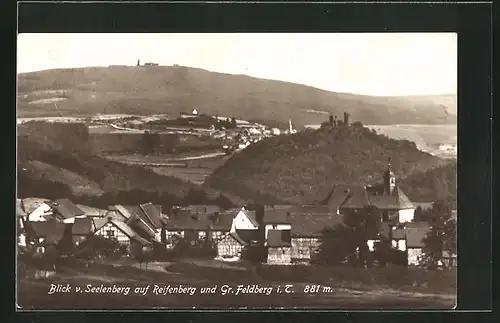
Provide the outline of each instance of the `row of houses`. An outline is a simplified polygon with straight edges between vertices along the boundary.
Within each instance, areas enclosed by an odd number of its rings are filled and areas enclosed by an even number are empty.
[[[219,258],[241,258],[244,252],[254,247],[265,250],[264,261],[270,264],[309,264],[318,253],[324,229],[344,225],[344,214],[362,212],[368,206],[377,208],[382,215],[380,229],[367,242],[372,252],[376,242],[386,240],[395,248],[406,253],[408,265],[420,265],[424,238],[431,228],[427,222],[413,222],[415,206],[395,183],[395,178],[390,165],[384,174],[384,181],[381,185],[369,186],[334,186],[324,201],[318,205],[303,206],[281,205],[254,207],[246,206],[222,211],[218,206],[205,205],[178,207],[163,211],[161,206],[150,203],[135,205],[112,205],[104,210],[74,203],[67,199],[53,201],[32,198],[17,201],[20,245],[26,245],[26,241],[44,244],[57,242],[66,234],[71,235],[73,243],[78,244],[92,234],[116,241],[130,254],[157,245],[172,251],[180,241],[187,241],[193,245],[209,240]]]

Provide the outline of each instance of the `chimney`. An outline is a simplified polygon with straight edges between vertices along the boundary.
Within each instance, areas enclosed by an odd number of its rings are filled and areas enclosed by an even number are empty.
[[[329,123],[332,125],[334,122],[333,116],[331,114],[329,117]]]

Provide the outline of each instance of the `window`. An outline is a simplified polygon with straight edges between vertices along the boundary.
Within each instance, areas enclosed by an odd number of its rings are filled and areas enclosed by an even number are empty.
[[[112,229],[108,229],[106,232],[108,237],[114,237],[114,233]]]
[[[272,227],[275,231],[277,229],[277,225],[273,225]]]

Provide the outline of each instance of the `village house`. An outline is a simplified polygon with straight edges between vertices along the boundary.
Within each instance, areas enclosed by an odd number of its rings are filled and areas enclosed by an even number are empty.
[[[89,237],[93,235],[94,229],[93,222],[91,218],[76,218],[74,223],[66,224],[71,228],[71,232],[72,240],[73,244],[78,246]]]
[[[419,266],[424,265],[422,257],[423,253],[423,249],[425,245],[423,240],[429,232],[430,232],[431,228],[427,222],[414,222],[406,224],[406,242],[408,265],[411,266]]]
[[[266,242],[268,238],[269,231],[274,230],[286,231],[289,233],[291,229],[291,210],[286,208],[266,207],[264,211],[264,216],[263,220],[264,228],[264,238]]]
[[[48,247],[57,247],[63,239],[67,225],[63,223],[54,219],[44,221],[30,221],[25,223],[26,235],[26,240],[28,244],[36,248],[36,253],[44,253]]]
[[[100,218],[110,216],[110,210],[105,209],[101,209],[81,204],[76,204],[77,207],[83,212],[84,212],[85,217],[91,218],[95,217]]]
[[[291,264],[291,209],[287,208],[269,207],[265,207],[264,212],[263,224],[264,226],[264,246],[267,247],[267,264]]]
[[[324,230],[328,228],[334,228],[340,225],[344,225],[342,217],[331,211],[328,207],[314,206],[309,207],[300,207],[296,210],[292,212],[291,221],[291,263],[296,264],[309,265],[318,254],[321,241]]]
[[[413,220],[416,207],[409,199],[400,187],[396,186],[396,179],[390,163],[383,175],[383,183],[371,186],[351,185],[336,185],[331,191],[327,198],[323,203],[329,205],[332,210],[336,210],[338,214],[350,212],[358,212],[367,207],[375,207],[382,212],[382,222],[392,222],[393,224],[409,222]]]
[[[114,205],[109,207],[110,210],[116,212],[121,221],[125,222],[129,226],[133,228],[137,232],[144,238],[148,240],[154,240],[158,242],[164,242],[165,238],[165,234],[166,216],[161,213],[161,206],[150,203],[138,205]]]
[[[94,219],[95,230],[94,235],[118,242],[124,252],[130,255],[138,255],[144,250],[152,247],[152,243],[142,237],[124,222],[111,217],[107,219]]]
[[[229,258],[234,258],[241,259],[243,251],[246,245],[246,243],[236,232],[232,232],[225,235],[217,244],[217,257],[222,259]]]
[[[229,211],[220,213],[206,214],[192,213],[190,210],[177,208],[172,210],[171,215],[166,225],[166,240],[167,248],[174,248],[176,243],[180,239],[184,239],[194,245],[201,241],[212,240],[215,244],[232,230],[234,213]]]
[[[50,218],[53,213],[53,209],[49,204],[49,200],[41,198],[26,198],[22,200],[22,207],[27,215],[25,221],[35,222],[42,221],[46,221]]]
[[[266,244],[267,250],[267,264],[278,265],[287,265],[291,264],[291,254],[292,256],[291,247],[291,243],[290,230],[276,230],[272,229],[267,232]]]
[[[85,218],[85,212],[78,208],[73,202],[68,199],[56,199],[58,200],[46,202],[51,208],[53,210],[52,215],[54,218],[65,223],[74,223],[76,218]]]

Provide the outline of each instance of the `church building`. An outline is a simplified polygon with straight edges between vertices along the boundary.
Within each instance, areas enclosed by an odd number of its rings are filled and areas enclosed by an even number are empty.
[[[325,202],[335,209],[339,214],[354,210],[359,210],[371,206],[375,207],[382,211],[382,221],[394,224],[399,224],[409,222],[413,220],[416,207],[409,199],[400,187],[397,186],[395,176],[390,161],[387,168],[383,175],[383,182],[379,184],[370,186],[354,185],[338,185],[334,187]]]

